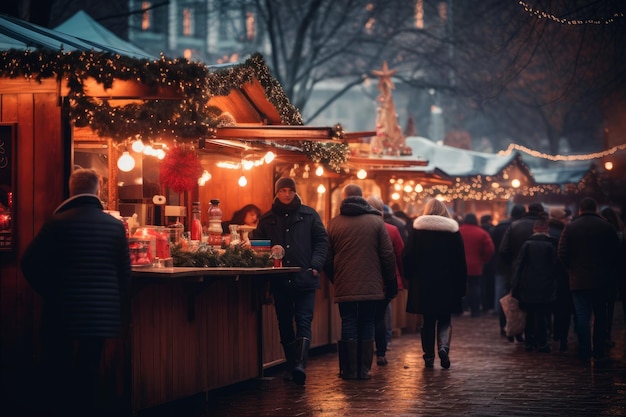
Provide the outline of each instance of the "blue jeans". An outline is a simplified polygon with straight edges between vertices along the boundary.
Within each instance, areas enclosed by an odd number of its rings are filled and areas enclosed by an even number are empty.
[[[272,292],[274,299],[274,304],[278,322],[281,343],[287,344],[298,338],[306,337],[310,340],[312,335],[311,326],[315,303],[316,290],[297,291],[287,286],[281,285],[272,286]],[[294,329],[294,320],[295,322],[295,332]]]
[[[494,279],[495,283],[494,302],[494,308],[495,312],[499,315],[502,310],[500,303],[500,299],[510,291],[508,287],[506,274],[500,273],[496,273]]]
[[[385,356],[390,339],[391,327],[391,307],[390,300],[381,300],[377,302],[375,318],[375,338],[376,356]]]
[[[481,297],[481,286],[482,276],[468,276],[467,279],[468,287],[468,291],[467,298],[472,318],[480,315]]]
[[[605,357],[605,347],[607,328],[606,315],[607,317],[605,290],[597,289],[591,289],[589,290],[576,290],[572,291],[572,296],[575,312],[575,329],[578,337],[579,347],[579,357],[586,360],[592,357],[599,359]],[[593,313],[593,348],[592,346],[591,323]]]
[[[374,340],[375,336],[375,322],[376,306],[379,301],[339,302],[339,309],[342,321],[341,338],[344,340],[357,340],[361,341],[370,340]]]

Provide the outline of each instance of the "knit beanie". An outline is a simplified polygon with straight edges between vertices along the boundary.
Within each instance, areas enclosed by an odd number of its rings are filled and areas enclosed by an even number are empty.
[[[296,192],[296,186],[295,182],[292,178],[288,177],[282,177],[276,181],[275,186],[275,194],[277,194],[280,189],[285,188],[289,188]]]

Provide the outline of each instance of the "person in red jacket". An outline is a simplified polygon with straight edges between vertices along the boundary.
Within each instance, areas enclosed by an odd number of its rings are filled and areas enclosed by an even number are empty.
[[[484,265],[490,261],[494,254],[495,250],[493,242],[489,233],[478,225],[478,221],[476,215],[471,212],[465,215],[462,225],[458,228],[464,242],[464,245],[468,277],[468,284],[467,299],[472,317],[479,317],[481,309],[481,281]]]
[[[386,352],[388,348],[389,338],[388,333],[391,333],[392,319],[391,298],[389,296],[379,302],[377,306],[375,320],[375,339],[377,366],[384,366],[388,364],[386,357]],[[397,291],[403,288],[402,280],[403,274],[402,254],[404,249],[404,243],[398,228],[392,224],[385,222],[385,226],[390,237],[396,258],[396,279]],[[380,196],[373,195],[367,198],[367,202],[374,208],[383,214],[384,208],[384,204]]]

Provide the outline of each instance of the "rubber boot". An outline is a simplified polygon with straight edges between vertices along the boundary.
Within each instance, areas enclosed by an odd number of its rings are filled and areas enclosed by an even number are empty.
[[[358,379],[371,379],[371,368],[373,360],[374,352],[374,340],[363,340],[359,342],[359,362]]]
[[[440,358],[442,368],[446,369],[450,368],[450,364],[449,355],[451,335],[452,329],[451,325],[439,326],[438,324],[437,329],[437,338],[438,354]]]
[[[423,357],[425,364],[425,368],[433,368],[434,364],[435,355],[434,348],[435,343],[434,332],[430,331],[426,331],[423,327],[420,332],[423,352],[424,352]]]
[[[295,340],[288,343],[282,343],[286,361],[286,366],[287,368],[283,379],[286,381],[293,381],[292,373],[294,368],[295,362]]]
[[[305,371],[309,348],[310,348],[310,339],[304,337],[300,338],[297,338],[295,342],[295,360],[293,369],[292,374],[293,380],[296,384],[300,385],[304,385],[306,380],[306,373]]]
[[[357,379],[357,370],[358,356],[357,358],[358,348],[357,341],[353,339],[349,339],[347,340],[339,340],[338,343],[340,374],[339,376],[343,379]]]

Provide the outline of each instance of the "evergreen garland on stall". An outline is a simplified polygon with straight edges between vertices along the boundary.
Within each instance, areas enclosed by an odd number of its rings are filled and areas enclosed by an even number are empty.
[[[66,79],[71,107],[70,116],[75,126],[80,127],[88,126],[100,136],[108,137],[119,143],[131,137],[143,137],[168,136],[180,142],[193,142],[202,137],[210,137],[212,129],[234,125],[233,117],[205,104],[214,96],[228,95],[230,91],[256,78],[263,87],[266,96],[279,113],[284,125],[302,125],[303,121],[299,112],[289,101],[280,85],[270,72],[261,55],[256,53],[243,63],[223,68],[213,69],[201,63],[190,62],[184,58],[168,59],[163,56],[158,60],[138,59],[109,53],[73,51],[69,52],[40,50],[26,51],[12,49],[0,53],[0,76],[10,78],[20,77],[38,82],[44,79],[55,78],[59,83]],[[94,79],[106,89],[111,88],[116,80],[134,80],[157,92],[164,88],[176,88],[185,99],[181,100],[139,100],[123,106],[114,106],[106,99],[90,97],[85,93],[85,80]],[[309,141],[301,141],[302,152],[315,162],[323,162],[337,170],[340,164],[345,162],[348,148],[345,144],[315,144]]]

